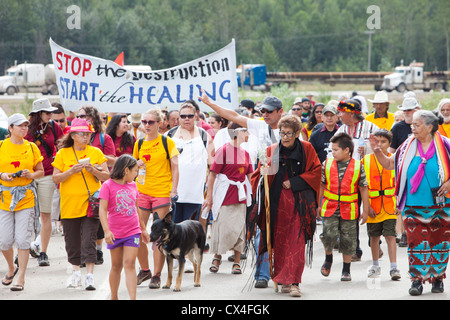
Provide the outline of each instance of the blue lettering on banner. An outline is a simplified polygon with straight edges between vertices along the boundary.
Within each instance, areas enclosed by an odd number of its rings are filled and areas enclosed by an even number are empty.
[[[79,83],[75,80],[67,79],[69,78],[60,77],[59,82],[61,90],[61,98],[82,101],[91,101],[91,102],[95,101],[96,95],[95,96],[96,90],[99,86],[99,83],[88,83],[81,81]],[[90,98],[88,96],[90,90],[92,94]]]
[[[146,102],[152,105],[158,105],[166,103],[182,103],[189,99],[194,99],[202,94],[201,90],[205,88],[205,92],[214,102],[218,97],[231,103],[231,93],[227,85],[228,84],[232,85],[230,80],[225,80],[219,85],[215,82],[211,82],[211,89],[209,90],[198,84],[195,85],[191,84],[186,87],[179,85],[175,87],[176,92],[170,91],[169,86],[163,86],[159,88],[163,89],[158,91],[159,87],[151,86],[146,89]],[[145,88],[131,85],[130,88],[130,97],[129,102],[132,104],[142,104],[145,92]],[[197,96],[194,96],[194,91],[196,91]]]
[[[162,99],[168,99],[171,103],[175,103],[174,102],[170,94],[169,90],[165,85],[163,91],[163,92],[159,100],[158,99],[158,104],[162,104],[160,103],[164,100]]]
[[[132,82],[127,82],[121,85],[114,91],[99,92],[99,102],[106,102],[114,104],[128,103],[133,104],[138,104],[147,103],[151,105],[171,104],[182,103],[189,99],[195,99],[202,94],[201,90],[205,88],[205,92],[214,102],[218,99],[224,100],[231,103],[231,80],[225,80],[221,83],[213,82],[206,88],[199,84],[191,84],[187,86],[177,85],[173,88],[166,86],[157,86],[143,87],[137,86]],[[96,102],[96,91],[100,87],[100,83],[91,83],[60,77],[59,82],[61,98],[77,101]],[[129,86],[129,91],[128,98],[126,92],[119,92],[127,86]]]

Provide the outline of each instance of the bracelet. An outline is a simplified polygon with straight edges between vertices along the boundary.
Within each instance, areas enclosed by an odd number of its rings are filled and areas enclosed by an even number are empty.
[[[1,172],[0,175],[0,180],[4,180],[2,178],[2,176],[4,172]]]

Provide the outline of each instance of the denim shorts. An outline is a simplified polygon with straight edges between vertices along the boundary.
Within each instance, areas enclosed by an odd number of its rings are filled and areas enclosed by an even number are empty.
[[[139,248],[140,246],[140,234],[136,234],[128,237],[123,238],[119,239],[115,239],[112,244],[107,244],[107,249],[111,250],[120,247],[126,246]]]

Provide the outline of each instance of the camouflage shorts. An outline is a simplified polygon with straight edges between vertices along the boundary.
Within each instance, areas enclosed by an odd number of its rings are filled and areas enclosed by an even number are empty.
[[[340,213],[336,213],[329,217],[323,217],[323,233],[319,236],[325,248],[326,252],[332,252],[333,249],[336,242],[339,238],[339,252],[345,255],[351,255],[355,254],[356,250],[357,234],[357,226],[358,220],[343,220],[340,215]]]

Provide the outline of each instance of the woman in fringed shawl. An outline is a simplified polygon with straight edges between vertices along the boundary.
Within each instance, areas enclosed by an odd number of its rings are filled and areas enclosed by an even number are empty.
[[[382,167],[396,170],[396,185],[397,209],[402,212],[405,228],[407,233],[409,269],[412,284],[409,290],[410,295],[420,295],[423,291],[423,283],[432,282],[432,293],[440,293],[444,291],[443,281],[448,263],[450,243],[450,180],[450,140],[438,133],[439,119],[431,111],[421,110],[415,113],[411,127],[413,135],[400,146],[394,155],[389,158],[383,155],[374,143],[373,137],[370,138],[370,143],[375,148],[374,152]]]
[[[305,250],[307,246],[307,264],[312,258],[312,243],[316,225],[315,213],[319,203],[318,196],[320,188],[321,170],[321,165],[313,146],[308,142],[303,142],[298,139],[302,125],[297,116],[286,116],[280,120],[279,124],[281,141],[267,148],[267,159],[268,169],[262,169],[262,162],[252,177],[253,194],[260,193],[258,204],[250,217],[250,224],[257,222],[261,230],[260,247],[260,253],[267,251],[266,209],[264,203],[264,187],[261,183],[264,170],[268,173],[270,209],[270,219],[271,245],[273,249],[273,281],[282,284],[282,292],[289,293],[294,297],[301,297],[299,286],[305,264]]]

